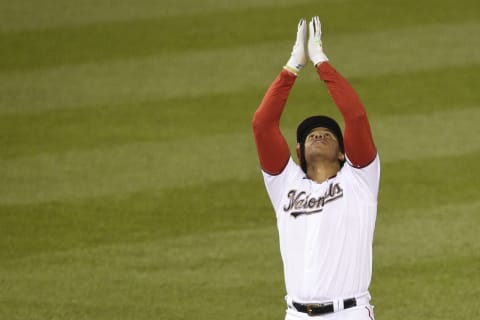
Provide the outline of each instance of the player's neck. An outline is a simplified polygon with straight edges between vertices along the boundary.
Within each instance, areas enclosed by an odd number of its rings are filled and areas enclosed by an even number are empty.
[[[318,183],[321,183],[336,175],[340,168],[338,161],[334,162],[325,162],[321,161],[323,162],[318,162],[307,165],[307,177],[312,180]]]

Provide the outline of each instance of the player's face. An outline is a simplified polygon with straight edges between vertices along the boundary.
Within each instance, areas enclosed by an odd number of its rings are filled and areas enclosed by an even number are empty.
[[[342,160],[343,155],[340,151],[339,143],[337,138],[330,130],[326,128],[320,127],[312,130],[307,136],[305,142],[305,155],[307,162],[311,159],[312,160],[317,157],[321,157],[323,159],[328,159],[333,161]]]

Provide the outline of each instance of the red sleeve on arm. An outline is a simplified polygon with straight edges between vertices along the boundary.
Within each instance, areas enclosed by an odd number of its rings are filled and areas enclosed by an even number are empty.
[[[353,167],[363,167],[368,165],[376,157],[376,148],[374,144],[368,119],[362,103],[354,90],[345,78],[336,71],[327,61],[318,65],[317,70],[320,77],[326,84],[329,92],[338,108],[342,114],[345,124],[344,140],[345,152]]]
[[[282,70],[267,91],[260,105],[256,111],[253,118],[252,123],[256,145],[261,167],[266,172],[272,175],[280,174],[287,164],[290,156],[290,153],[288,145],[280,130],[280,119],[291,89],[297,77],[285,70]]]

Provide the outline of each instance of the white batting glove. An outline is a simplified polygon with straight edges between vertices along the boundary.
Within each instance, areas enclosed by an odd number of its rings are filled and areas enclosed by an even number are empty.
[[[308,52],[309,57],[315,67],[319,64],[323,62],[328,61],[328,59],[323,50],[321,38],[321,24],[318,16],[314,16],[311,20],[309,24]]]
[[[297,75],[299,72],[305,65],[307,61],[306,43],[307,29],[306,25],[306,21],[303,17],[299,22],[298,25],[296,41],[291,52],[291,56],[288,61],[283,68]]]

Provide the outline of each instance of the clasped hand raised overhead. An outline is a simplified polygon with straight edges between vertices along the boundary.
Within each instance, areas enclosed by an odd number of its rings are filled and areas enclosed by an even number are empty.
[[[307,40],[307,24],[304,18],[300,19],[298,25],[296,39],[289,59],[284,67],[287,70],[297,75],[301,69],[306,65],[308,58],[316,67],[320,62],[329,61],[323,50],[321,38],[321,25],[319,17],[315,16],[310,21],[308,27],[308,43]]]

